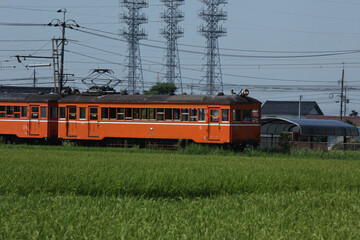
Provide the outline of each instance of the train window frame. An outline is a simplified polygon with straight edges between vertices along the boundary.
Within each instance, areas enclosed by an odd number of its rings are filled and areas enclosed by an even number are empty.
[[[109,108],[107,107],[102,107],[101,110],[101,120],[109,120]]]
[[[259,109],[252,109],[251,122],[254,123],[259,123]]]
[[[165,121],[172,121],[173,119],[173,109],[171,108],[165,108]]]
[[[116,120],[123,121],[125,120],[125,112],[124,108],[119,108],[115,109],[117,110],[117,115]]]
[[[206,122],[206,109],[204,108],[199,108],[198,111],[198,121],[201,122]]]
[[[68,107],[68,112],[69,110],[68,115],[68,119],[71,120],[76,120],[77,118],[77,110],[76,106],[70,106],[72,107]]]
[[[6,109],[6,113],[8,117],[12,117],[12,116],[14,112],[13,110],[14,110],[13,106],[7,106]]]
[[[188,122],[189,120],[189,108],[182,108],[181,111],[181,121],[184,122]]]
[[[213,123],[219,123],[220,121],[220,113],[219,109],[211,109],[210,112],[210,122]]]
[[[230,114],[228,113],[230,113],[229,109],[221,109],[221,121],[224,122],[229,122],[230,118]]]
[[[27,118],[28,117],[27,113],[28,111],[27,110],[27,106],[21,106],[21,117],[23,118]]]
[[[6,106],[0,106],[0,118],[6,118]]]
[[[109,110],[109,119],[112,120],[116,120],[117,118],[117,109],[112,107],[110,107]]]
[[[142,108],[141,111],[141,120],[143,121],[147,121],[148,119],[148,115],[149,117],[148,113],[148,109],[146,108]]]
[[[173,121],[180,121],[181,119],[181,109],[179,108],[174,108],[173,111]]]
[[[165,109],[163,108],[157,108],[156,111],[156,120],[159,121],[165,121]]]
[[[125,108],[125,120],[132,120],[132,108]]]
[[[41,116],[40,114],[41,118],[47,118],[47,107],[45,106],[41,106]]]
[[[66,119],[66,108],[64,107],[59,107],[59,119]]]
[[[234,123],[240,123],[242,119],[242,113],[241,109],[233,109],[233,113],[232,120]]]
[[[14,106],[14,113],[20,113],[21,109],[20,106]]]
[[[252,109],[243,109],[242,114],[242,122],[245,123],[251,123],[251,119]]]
[[[154,121],[156,121],[156,108],[149,108],[149,120]]]
[[[50,107],[50,118],[53,119],[57,119],[58,117],[58,108],[56,107]]]
[[[86,116],[87,116],[86,114],[87,110],[86,112],[87,108],[85,107],[79,107],[79,120],[86,120]]]
[[[133,120],[140,120],[140,108],[133,108],[132,112],[133,110]]]
[[[198,120],[198,109],[196,108],[191,108],[190,111],[190,121],[193,122],[197,122]]]
[[[89,107],[89,121],[99,121],[98,107],[90,106]],[[96,111],[93,111],[94,110]]]

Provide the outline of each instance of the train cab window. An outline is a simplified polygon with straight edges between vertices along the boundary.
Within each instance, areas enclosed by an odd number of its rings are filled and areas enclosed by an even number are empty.
[[[148,112],[146,108],[142,108],[141,111],[141,120],[145,120],[143,121],[148,120]]]
[[[110,120],[115,120],[116,118],[116,108],[110,108],[109,110],[109,114]]]
[[[0,118],[5,118],[6,116],[6,107],[4,106],[0,106]]]
[[[125,119],[124,114],[124,108],[117,108],[117,120],[124,120]]]
[[[98,109],[96,108],[90,108],[90,120],[98,120]]]
[[[182,114],[181,121],[189,121],[189,109],[183,109],[181,110]]]
[[[155,115],[156,117],[156,110],[154,108],[150,108],[149,111],[149,119],[151,120],[155,120],[156,119]]]
[[[76,120],[76,116],[77,108],[75,107],[70,107],[69,110],[69,119],[72,120]]]
[[[13,106],[7,106],[7,115],[13,115]]]
[[[222,109],[222,122],[228,122],[229,120],[229,110],[227,109]]]
[[[248,109],[244,109],[246,110],[243,110],[243,122],[246,123],[250,123],[251,121],[251,116],[252,110]]]
[[[132,120],[132,108],[125,108],[125,120]]]
[[[47,116],[47,107],[41,107],[41,118],[46,118]]]
[[[252,112],[252,122],[255,123],[259,123],[259,110],[257,109],[253,109]]]
[[[173,109],[173,120],[176,121],[180,121],[180,109]]]
[[[190,110],[190,121],[195,122],[197,121],[197,109],[193,108],[191,109]]]
[[[136,120],[140,120],[140,109],[138,108],[134,108],[133,111],[133,119]]]
[[[206,109],[198,109],[198,120],[201,121],[206,121]]]
[[[101,108],[101,119],[104,120],[108,120],[109,116],[109,109],[107,108]]]
[[[239,109],[234,109],[233,112],[233,122],[241,122],[241,110]]]
[[[66,108],[64,107],[60,107],[60,111],[59,109],[60,114],[59,112],[60,119],[65,119],[66,115]]]
[[[20,118],[20,106],[14,106],[14,118]]]
[[[21,107],[21,117],[25,117],[26,119],[27,115],[27,108],[28,107],[25,106]]]
[[[170,121],[172,120],[172,109],[165,109],[165,120]]]
[[[79,110],[79,119],[83,119],[82,120],[86,119],[86,107],[80,107]]]
[[[211,116],[210,121],[213,122],[217,122],[215,123],[219,122],[219,110],[216,110],[214,109],[210,111]]]
[[[39,117],[39,107],[32,107],[31,110],[32,113],[31,116],[32,119],[38,119]]]
[[[51,107],[50,110],[51,118],[53,119],[57,119],[58,117],[58,108],[56,107]]]
[[[164,119],[164,109],[162,108],[158,108],[157,111],[157,121],[163,121]]]

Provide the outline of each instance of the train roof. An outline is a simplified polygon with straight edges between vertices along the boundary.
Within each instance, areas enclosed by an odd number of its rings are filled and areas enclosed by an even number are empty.
[[[59,100],[59,102],[114,102],[137,103],[147,102],[150,103],[198,103],[237,104],[261,104],[261,102],[253,98],[234,94],[232,95],[214,96],[216,95],[126,95],[114,94],[112,95],[91,96],[79,95],[73,95],[67,96]]]
[[[62,96],[58,94],[40,94],[20,93],[1,93],[0,96],[0,101],[5,101],[10,102],[8,101],[21,102],[50,102],[57,101],[62,98]]]
[[[58,94],[39,94],[17,93],[2,93],[0,96],[0,101],[31,102],[51,102],[55,101],[67,103],[66,102],[112,102],[135,103],[141,103],[145,102],[152,103],[197,103],[220,104],[262,104],[257,100],[248,96],[234,95],[236,94],[230,95],[217,96],[213,95],[124,95],[116,94],[95,96],[83,95],[76,95],[62,96]]]

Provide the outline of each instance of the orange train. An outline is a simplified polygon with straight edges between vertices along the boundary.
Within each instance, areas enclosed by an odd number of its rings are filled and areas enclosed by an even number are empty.
[[[192,141],[197,143],[224,144],[235,146],[243,146],[248,144],[256,146],[260,143],[260,135],[261,103],[255,99],[240,95],[207,96],[203,95],[122,95],[116,94],[91,96],[93,95],[76,95],[62,96],[54,94],[47,95],[35,94],[1,94],[0,99],[0,133],[5,139],[30,140],[69,140],[79,142],[133,142],[140,145],[148,141],[167,143],[176,142],[180,139]]]

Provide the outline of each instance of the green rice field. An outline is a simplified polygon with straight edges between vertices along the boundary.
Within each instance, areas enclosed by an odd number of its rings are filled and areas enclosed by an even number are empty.
[[[175,151],[165,151],[130,149],[86,148],[77,147],[0,145],[0,239],[360,239],[360,152],[318,152],[300,151],[288,153],[267,153],[249,150],[242,153],[235,153],[198,147],[192,149]]]

